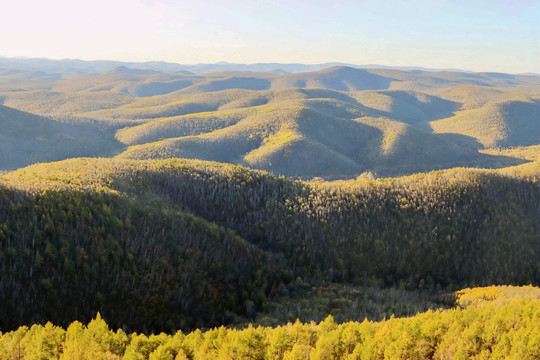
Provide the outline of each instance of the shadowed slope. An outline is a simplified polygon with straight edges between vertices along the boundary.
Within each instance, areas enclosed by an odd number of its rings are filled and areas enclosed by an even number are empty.
[[[25,256],[8,260],[1,254],[0,326],[4,329],[15,326],[22,319],[40,323],[55,319],[67,322],[77,318],[89,318],[98,311],[115,318],[119,325],[133,329],[161,330],[223,324],[248,315],[244,305],[248,300],[255,306],[257,300],[252,289],[264,292],[265,287],[275,285],[279,268],[276,258],[248,243],[234,232],[174,207],[164,198],[151,202],[141,193],[137,200],[106,187],[104,183],[121,182],[129,189],[133,186],[144,192],[145,185],[151,191],[148,179],[139,177],[142,171],[153,172],[140,163],[122,164],[98,160],[77,159],[70,162],[34,166],[0,180],[0,245],[13,244],[14,251]],[[20,276],[5,276],[5,271],[15,263]],[[19,221],[25,221],[24,231],[19,231]],[[264,282],[260,274],[264,268]]]
[[[71,157],[109,155],[120,149],[120,144],[116,142],[112,134],[108,134],[88,125],[70,125],[39,116],[23,112],[4,106],[0,105],[0,169],[13,169],[37,162],[44,162],[65,159]]]
[[[380,115],[388,117],[411,124],[419,123],[444,117],[450,114],[459,108],[460,104],[455,102],[446,100],[419,92],[407,91],[387,90],[389,91],[366,91],[356,92],[351,94],[359,103],[366,107],[378,111]]]

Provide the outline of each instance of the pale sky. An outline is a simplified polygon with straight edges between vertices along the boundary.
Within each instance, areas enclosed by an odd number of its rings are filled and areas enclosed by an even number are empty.
[[[525,72],[540,72],[540,0],[389,0],[385,1],[365,0],[348,1],[344,0],[192,0],[0,0],[0,56],[15,57],[77,58],[86,60],[165,61],[187,64],[220,62],[253,63],[259,62],[304,63],[342,62],[356,64],[376,64],[400,66],[421,66],[433,68],[458,68],[476,71]]]

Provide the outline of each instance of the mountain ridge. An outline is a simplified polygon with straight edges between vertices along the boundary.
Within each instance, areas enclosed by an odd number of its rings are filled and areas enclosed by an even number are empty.
[[[347,66],[367,68],[431,71],[439,71],[442,69],[433,69],[415,66],[393,66],[374,64],[357,65],[348,63],[332,62],[317,64],[287,63],[267,63],[239,64],[226,62],[191,64],[181,64],[170,62],[158,61],[132,62],[108,60],[55,59],[39,58],[8,57],[0,57],[0,67],[19,67],[23,69],[39,69],[48,72],[70,72],[99,73],[109,71],[118,66],[132,67],[147,70],[153,70],[163,72],[168,72],[187,71],[195,73],[199,73],[225,71],[246,71],[271,72],[279,69],[290,73],[294,73],[308,71],[315,71],[334,66]],[[443,69],[450,71],[467,71],[459,69]]]

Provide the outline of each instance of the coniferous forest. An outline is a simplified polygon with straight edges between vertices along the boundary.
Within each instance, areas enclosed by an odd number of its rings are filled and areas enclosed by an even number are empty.
[[[164,333],[149,335],[134,333],[128,334],[121,329],[112,330],[99,314],[86,325],[78,321],[72,323],[65,329],[49,322],[44,325],[23,326],[0,337],[0,357],[4,359],[148,359],[152,360],[225,359],[285,359],[478,359],[532,359],[537,357],[540,344],[540,309],[539,304],[540,290],[535,287],[489,287],[485,288],[464,289],[457,294],[457,308],[450,310],[427,311],[408,318],[391,318],[376,322],[370,321],[338,323],[330,315],[324,321],[303,323],[298,320],[274,328],[250,325],[242,329],[216,327],[205,331],[197,330],[187,333],[178,330],[173,336]]]

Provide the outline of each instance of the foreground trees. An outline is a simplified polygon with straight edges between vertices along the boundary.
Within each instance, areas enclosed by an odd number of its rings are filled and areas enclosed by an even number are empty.
[[[0,336],[0,359],[126,359],[181,360],[243,359],[262,360],[303,359],[309,360],[338,359],[532,359],[540,357],[540,289],[531,287],[520,288],[510,287],[492,287],[467,290],[458,295],[458,303],[469,303],[468,308],[458,307],[451,310],[428,311],[409,318],[392,318],[379,322],[366,321],[337,324],[331,316],[318,324],[297,322],[273,328],[249,326],[243,330],[220,327],[203,332],[199,330],[186,334],[179,331],[172,335],[162,333],[158,335],[127,334],[121,330],[112,331],[99,314],[86,326],[76,321],[65,330],[51,324],[26,326]]]

